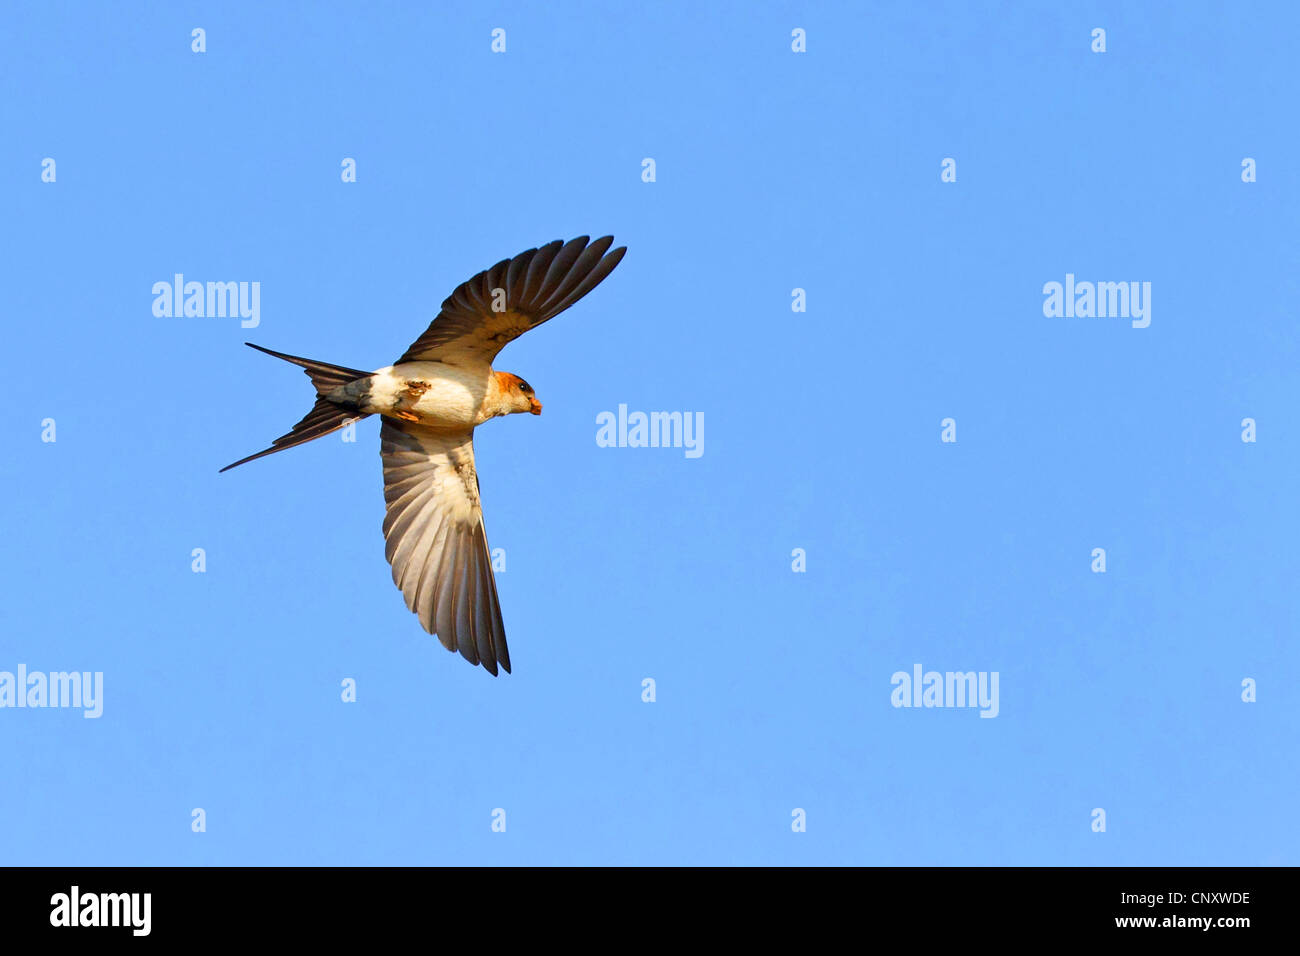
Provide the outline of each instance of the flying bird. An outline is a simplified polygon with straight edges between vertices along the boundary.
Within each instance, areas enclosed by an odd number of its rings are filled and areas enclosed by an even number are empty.
[[[443,302],[439,314],[396,363],[372,373],[289,355],[248,343],[253,348],[303,367],[317,391],[312,411],[270,447],[225,467],[220,471],[311,441],[370,415],[382,415],[381,446],[386,507],[383,531],[394,581],[425,630],[439,638],[443,646],[493,674],[511,667],[481,507],[473,447],[474,429],[491,418],[525,412],[539,416],[543,408],[531,386],[519,376],[491,368],[496,355],[514,339],[568,309],[600,283],[621,262],[627,247],[611,249],[612,236],[590,242],[586,236],[563,243],[558,240],[502,261],[463,283]]]

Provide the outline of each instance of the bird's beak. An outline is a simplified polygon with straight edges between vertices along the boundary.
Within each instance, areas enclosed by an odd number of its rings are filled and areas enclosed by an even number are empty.
[[[534,415],[541,415],[543,405],[534,398],[530,398],[530,413]]]

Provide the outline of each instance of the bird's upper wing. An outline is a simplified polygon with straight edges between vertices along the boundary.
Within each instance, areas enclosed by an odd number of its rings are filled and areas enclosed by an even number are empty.
[[[563,243],[558,240],[503,261],[460,285],[442,304],[440,313],[398,362],[455,358],[490,363],[507,343],[573,305],[604,279],[622,259],[626,246],[607,252],[614,239],[608,236],[589,243],[586,236]]]
[[[458,650],[466,659],[496,675],[498,664],[509,673],[510,661],[480,505],[471,431],[450,431],[384,418],[381,433],[386,506],[383,528],[394,580],[402,591],[408,608],[419,616],[420,624],[449,650]]]

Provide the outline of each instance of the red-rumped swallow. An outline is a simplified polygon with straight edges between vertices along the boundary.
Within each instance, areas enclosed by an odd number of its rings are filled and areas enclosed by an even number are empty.
[[[542,407],[530,385],[518,376],[491,368],[496,355],[511,341],[569,308],[599,284],[623,258],[625,246],[609,251],[614,239],[580,237],[563,244],[558,240],[503,261],[463,283],[442,304],[440,313],[394,365],[370,373],[246,345],[303,367],[318,393],[312,410],[287,434],[275,440],[270,448],[229,465],[221,471],[318,438],[372,414],[382,415],[381,442],[386,508],[383,530],[394,581],[426,631],[438,636],[443,646],[496,675],[499,666],[509,673],[510,662],[481,509],[472,439],[475,428],[492,418],[522,412],[540,415]]]

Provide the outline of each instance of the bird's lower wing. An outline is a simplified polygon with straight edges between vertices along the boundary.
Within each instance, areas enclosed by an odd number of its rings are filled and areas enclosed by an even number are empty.
[[[387,514],[383,525],[387,557],[392,567],[394,580],[425,630],[436,635],[448,650],[458,650],[470,663],[481,664],[495,676],[499,666],[509,673],[510,662],[481,510],[471,431],[454,432],[385,418],[380,432]]]

